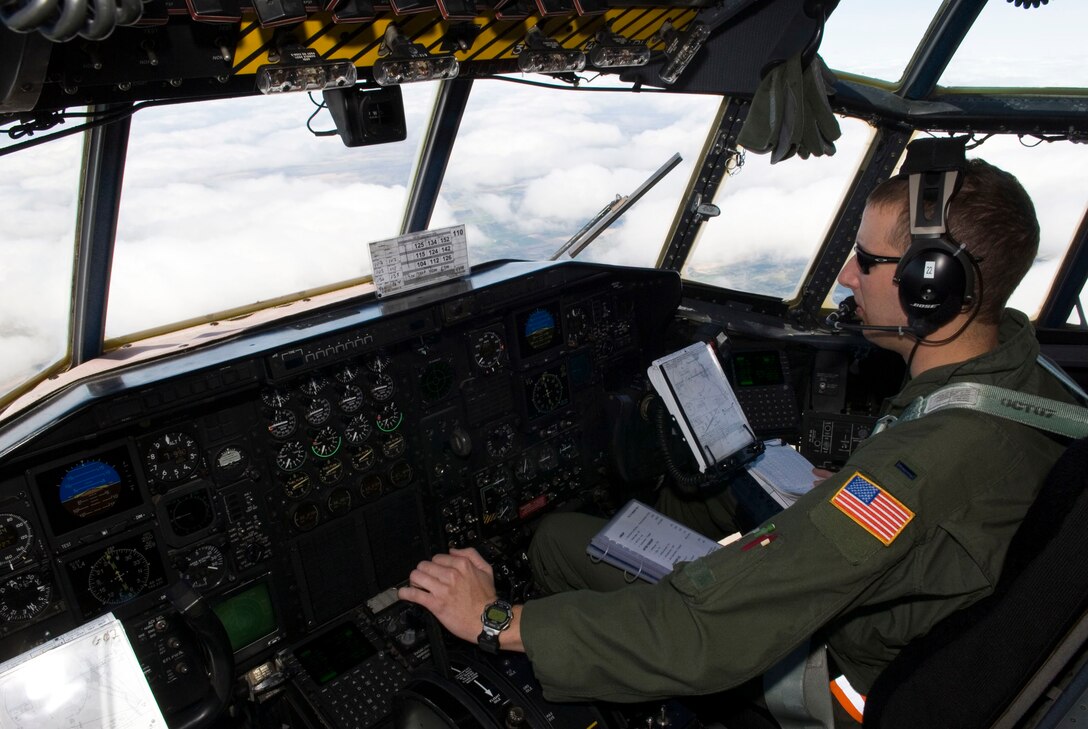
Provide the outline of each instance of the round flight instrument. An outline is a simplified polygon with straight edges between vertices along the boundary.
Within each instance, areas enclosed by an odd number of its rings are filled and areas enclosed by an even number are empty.
[[[304,417],[307,422],[312,425],[317,426],[324,424],[330,417],[332,411],[330,402],[324,398],[313,398],[306,406],[304,413]]]
[[[423,399],[429,403],[440,399],[450,392],[454,378],[454,370],[450,362],[446,360],[435,360],[425,366],[420,376],[420,392]]]
[[[180,496],[166,504],[166,510],[171,528],[177,537],[184,537],[200,531],[212,525],[215,519],[215,511],[207,490],[203,489]]]
[[[342,412],[349,413],[356,413],[365,403],[365,396],[363,390],[358,386],[353,384],[349,384],[342,387],[338,403]]]
[[[310,476],[305,473],[294,473],[283,480],[283,492],[286,497],[295,500],[300,499],[308,495],[312,487]]]
[[[356,380],[363,369],[359,366],[351,363],[344,365],[338,369],[334,376],[336,380],[342,384],[350,383]]]
[[[239,447],[233,445],[229,445],[220,449],[216,454],[214,458],[214,466],[217,472],[228,475],[232,475],[240,472],[245,469],[248,459],[244,451]]]
[[[179,570],[193,588],[203,590],[215,587],[223,580],[227,573],[226,564],[226,559],[220,547],[213,544],[204,544],[196,547],[184,556],[184,566],[179,566]]]
[[[194,473],[200,462],[200,449],[193,437],[183,432],[170,432],[158,436],[149,446],[144,460],[150,475],[161,481],[172,483],[183,481]]]
[[[320,520],[320,511],[315,504],[307,502],[299,505],[294,511],[291,516],[291,523],[298,531],[308,531],[314,528]]]
[[[403,423],[403,414],[395,404],[391,402],[384,406],[380,412],[376,415],[375,422],[376,426],[382,431],[388,433],[397,429]]]
[[[472,355],[474,363],[481,369],[488,371],[492,371],[501,365],[505,349],[505,344],[502,337],[494,331],[486,331],[479,334],[472,344]]]
[[[275,461],[278,467],[285,471],[295,471],[302,467],[306,459],[306,449],[302,442],[296,441],[292,441],[282,445],[276,455]]]
[[[139,596],[147,585],[151,566],[146,556],[136,549],[109,547],[91,566],[88,575],[88,589],[93,598],[106,605],[118,605]]]
[[[20,516],[10,513],[0,514],[0,567],[10,567],[24,558],[32,544],[33,532],[27,520]]]
[[[286,409],[277,409],[272,413],[268,426],[268,432],[273,438],[284,439],[290,437],[295,431],[297,427],[297,419],[293,411]]]
[[[344,468],[342,462],[338,459],[331,459],[322,463],[318,470],[318,477],[322,484],[329,485],[337,482],[344,476]]]
[[[320,375],[312,375],[302,380],[299,385],[299,389],[304,393],[312,397],[315,396],[325,388],[328,384],[328,380],[324,377]]]
[[[376,402],[385,402],[391,399],[395,393],[395,384],[393,378],[386,374],[382,373],[375,373],[368,376],[369,390],[370,397]]]
[[[65,473],[59,485],[58,496],[61,504],[71,514],[79,518],[87,518],[111,510],[121,497],[123,488],[122,479],[116,468],[102,460],[91,459],[79,462]]]
[[[0,621],[9,622],[28,620],[44,611],[52,603],[53,591],[51,583],[44,577],[37,573],[29,572],[0,581]]]
[[[353,417],[348,423],[345,429],[344,436],[349,443],[353,445],[359,445],[368,439],[373,431],[373,426],[369,418],[365,414],[360,414]]]
[[[368,445],[364,445],[352,452],[350,457],[350,461],[354,469],[361,472],[368,470],[374,466],[377,461],[378,456],[374,448]]]
[[[278,409],[286,406],[290,400],[290,396],[288,392],[279,388],[268,388],[261,392],[261,400],[269,407]]]
[[[509,423],[504,423],[489,431],[485,444],[488,454],[494,458],[502,458],[508,455],[512,452],[516,435],[513,426]]]
[[[326,505],[330,513],[335,514],[339,514],[347,512],[351,508],[352,497],[351,492],[347,489],[343,487],[338,487],[331,490],[327,498]]]
[[[339,451],[342,441],[342,437],[335,428],[327,426],[316,432],[311,439],[311,449],[315,456],[322,458],[330,458]]]
[[[554,410],[563,403],[564,389],[562,380],[555,374],[550,372],[545,372],[533,383],[531,391],[531,400],[533,405],[539,412],[544,413]]]
[[[535,352],[539,352],[548,348],[553,344],[558,334],[555,316],[545,308],[540,308],[531,312],[524,324],[523,335],[530,348]]]

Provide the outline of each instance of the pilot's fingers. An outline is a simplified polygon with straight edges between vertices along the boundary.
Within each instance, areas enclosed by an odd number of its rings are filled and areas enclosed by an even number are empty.
[[[470,547],[465,549],[451,548],[450,555],[463,557],[469,560],[474,566],[490,575],[492,574],[492,567],[479,553],[475,548]]]

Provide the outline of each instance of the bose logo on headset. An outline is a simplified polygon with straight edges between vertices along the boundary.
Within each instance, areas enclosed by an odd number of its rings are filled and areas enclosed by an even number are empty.
[[[966,137],[934,139],[917,139],[910,144],[900,175],[908,177],[911,244],[897,266],[894,279],[897,285],[900,303],[907,315],[909,327],[922,338],[935,331],[974,303],[976,263],[969,252],[952,238],[948,230],[947,217],[950,204],[959,188],[966,166]]]

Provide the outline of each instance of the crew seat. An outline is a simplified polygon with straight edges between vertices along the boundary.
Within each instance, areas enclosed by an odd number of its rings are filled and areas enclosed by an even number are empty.
[[[937,624],[928,634],[908,645],[877,679],[866,700],[864,726],[876,729],[970,729],[976,727],[1048,727],[1068,723],[1067,711],[1080,712],[1082,720],[1087,718],[1083,700],[1088,682],[1088,669],[1085,665],[1085,645],[1088,634],[1088,528],[1088,439],[1076,440],[1057,461],[1010,545],[1005,567],[993,594]]]

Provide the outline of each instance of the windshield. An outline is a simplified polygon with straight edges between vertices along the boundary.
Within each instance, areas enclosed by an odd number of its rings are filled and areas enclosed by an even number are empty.
[[[429,82],[403,84],[407,140],[348,149],[334,132],[332,118],[304,93],[151,106],[132,116],[108,296],[106,338],[122,341],[356,281],[371,273],[367,243],[400,235],[439,86]],[[630,195],[675,154],[683,161],[577,257],[581,260],[653,267],[667,245],[726,96],[664,93],[651,88],[631,88],[586,72],[572,85],[533,75],[474,79],[428,227],[466,225],[471,264],[505,258],[548,259],[616,197]],[[842,132],[832,156],[770,163],[769,157],[747,152],[711,200],[721,212],[698,227],[688,258],[677,265],[685,280],[794,301],[875,135],[870,119],[838,116]],[[72,135],[0,158],[0,210],[5,264],[0,270],[0,394],[66,363],[83,141]],[[1055,3],[1028,12],[1005,2],[989,2],[940,78],[942,92],[954,97],[969,86],[1084,86],[1088,55],[1072,34],[1088,22],[1088,3]],[[1073,240],[1088,198],[1088,146],[997,134],[972,152],[1016,173],[1037,202],[1043,237],[1039,257],[1012,304],[1037,315]],[[890,89],[898,84],[942,4],[939,0],[842,0],[827,24],[819,51],[832,70]]]

